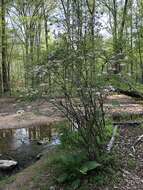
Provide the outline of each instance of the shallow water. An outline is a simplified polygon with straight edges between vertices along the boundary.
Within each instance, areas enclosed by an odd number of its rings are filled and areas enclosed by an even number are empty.
[[[56,131],[52,125],[48,125],[50,126],[42,126],[30,128],[12,129],[0,129],[0,159],[12,159],[18,161],[18,163],[19,169],[23,169],[37,160],[37,155],[52,145],[60,143],[57,137],[58,135]],[[45,139],[49,142],[45,145],[38,145],[37,143],[39,140],[43,140]]]

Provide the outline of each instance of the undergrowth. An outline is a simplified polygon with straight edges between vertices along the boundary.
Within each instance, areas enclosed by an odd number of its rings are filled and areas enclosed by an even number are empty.
[[[100,157],[100,161],[92,160],[92,161],[88,159],[86,152],[84,152],[84,147],[82,150],[82,146],[76,143],[76,138],[80,138],[77,134],[75,130],[75,132],[71,132],[67,124],[66,125],[62,125],[59,129],[61,144],[59,145],[57,153],[51,158],[49,164],[53,167],[55,172],[54,183],[60,186],[64,187],[64,190],[72,189],[70,190],[83,189],[88,190],[91,183],[94,186],[100,186],[100,187],[108,184],[109,186],[109,180],[110,178],[110,183],[112,186],[115,182],[115,175],[118,180],[117,176],[119,165],[118,158],[116,154],[110,154],[105,151]],[[109,121],[107,127],[106,139],[110,139],[112,131],[111,124]]]

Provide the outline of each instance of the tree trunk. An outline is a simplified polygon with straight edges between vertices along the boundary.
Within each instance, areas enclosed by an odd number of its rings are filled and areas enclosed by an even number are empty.
[[[5,13],[5,0],[1,0],[1,19],[2,25],[1,23],[2,31],[1,41],[2,45],[2,51],[1,49],[2,53],[2,76],[3,92],[4,94],[7,93],[11,92],[10,91],[10,86],[8,78],[7,58],[7,52],[6,37],[6,28]]]
[[[113,9],[114,26],[113,38],[114,50],[115,55],[119,54],[123,52],[123,43],[124,45],[123,41],[124,31],[126,19],[127,11],[128,4],[129,0],[125,0],[124,6],[123,9],[121,24],[121,26],[119,31],[119,35],[117,38],[117,26],[118,28],[117,23],[118,25],[117,20],[117,2],[118,1],[114,0],[113,3],[114,8]],[[113,73],[117,74],[121,72],[120,62],[117,60],[114,66],[115,70],[115,72]]]

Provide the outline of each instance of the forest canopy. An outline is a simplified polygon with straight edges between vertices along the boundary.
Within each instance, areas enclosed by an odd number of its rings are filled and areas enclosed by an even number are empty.
[[[53,1],[47,0],[23,0],[25,1],[17,0],[10,1],[8,0],[1,0],[0,19],[0,29],[1,41],[0,52],[1,56],[0,63],[0,94],[28,94],[38,95],[51,94],[56,95],[61,93],[61,85],[62,81],[67,82],[71,80],[76,80],[74,74],[75,69],[79,73],[89,74],[91,79],[96,80],[97,75],[106,77],[106,82],[112,74],[115,79],[118,77],[122,79],[122,75],[131,82],[139,84],[143,82],[143,69],[142,50],[143,46],[142,39],[143,4],[142,0],[110,0],[106,1],[102,0],[81,0],[77,1],[67,0],[57,0]],[[111,83],[117,83],[112,79]]]

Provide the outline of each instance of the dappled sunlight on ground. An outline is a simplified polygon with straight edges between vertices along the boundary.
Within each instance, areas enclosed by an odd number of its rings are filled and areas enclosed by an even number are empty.
[[[125,95],[119,95],[115,94],[117,95],[108,96],[107,99],[106,103],[104,104],[106,112],[111,114],[122,115],[122,114],[135,115],[140,114],[138,115],[143,115],[143,105],[139,102],[130,97],[129,97]]]

